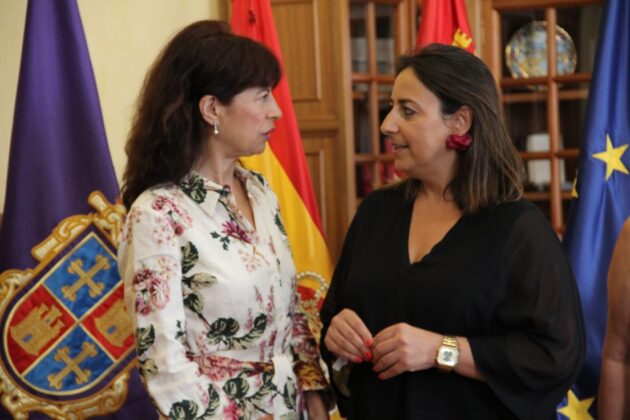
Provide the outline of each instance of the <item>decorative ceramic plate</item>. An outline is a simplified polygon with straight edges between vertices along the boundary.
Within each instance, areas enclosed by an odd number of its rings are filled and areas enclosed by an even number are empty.
[[[512,36],[507,45],[505,50],[506,64],[513,78],[522,78],[546,76],[548,71],[547,54],[547,21],[533,21],[518,29]],[[577,58],[575,46],[569,34],[562,28],[556,25],[556,74],[561,75],[575,73]]]

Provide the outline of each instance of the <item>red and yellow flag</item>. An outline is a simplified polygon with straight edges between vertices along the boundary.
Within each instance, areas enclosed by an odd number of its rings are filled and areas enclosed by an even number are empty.
[[[422,16],[418,31],[416,42],[416,46],[420,47],[432,43],[438,43],[457,46],[474,54],[475,48],[469,22],[467,17],[466,8],[464,0],[423,0],[422,5]]]
[[[314,193],[312,186],[287,80],[269,0],[233,0],[231,21],[232,31],[236,34],[248,37],[264,44],[275,54],[281,64],[283,75],[273,94],[284,115],[277,122],[268,146],[263,154],[243,159],[245,166],[261,173],[266,177],[278,197],[282,214],[293,253],[301,285],[308,285],[313,291],[323,291],[322,287],[329,283],[332,273],[331,260],[326,246]],[[318,307],[321,303],[323,296],[316,296]],[[302,289],[302,294],[309,292]]]

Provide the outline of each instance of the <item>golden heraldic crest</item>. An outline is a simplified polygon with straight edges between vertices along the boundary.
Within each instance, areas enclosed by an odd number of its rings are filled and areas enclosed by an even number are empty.
[[[123,288],[116,261],[116,251],[124,220],[124,209],[121,205],[109,203],[101,192],[95,190],[87,200],[96,211],[86,215],[76,215],[65,218],[48,237],[32,249],[32,254],[39,262],[36,267],[22,271],[11,269],[0,274],[0,317],[2,324],[2,350],[0,354],[0,390],[2,403],[15,419],[28,418],[30,412],[39,411],[53,418],[72,418],[79,419],[111,413],[119,409],[126,400],[128,388],[129,371],[135,362],[132,327],[123,302]]]

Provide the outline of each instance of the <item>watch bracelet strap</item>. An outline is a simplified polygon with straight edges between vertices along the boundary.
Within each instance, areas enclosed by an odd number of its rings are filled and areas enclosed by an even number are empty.
[[[444,346],[455,347],[459,352],[459,345],[457,341],[455,336],[452,336],[444,335],[442,339],[442,346]],[[454,367],[443,365],[437,363],[437,356],[436,358],[436,363],[439,371],[443,372],[444,373],[448,373],[452,372],[453,368]]]
[[[450,346],[454,347],[459,348],[458,343],[455,336],[450,336],[444,335],[443,338],[443,345]]]

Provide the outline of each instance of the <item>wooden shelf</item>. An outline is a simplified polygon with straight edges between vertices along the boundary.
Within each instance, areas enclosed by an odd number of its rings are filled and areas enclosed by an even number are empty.
[[[538,92],[507,93],[504,93],[502,97],[503,103],[508,104],[521,103],[544,102],[548,100],[547,92],[536,91]],[[578,89],[560,90],[558,93],[558,100],[586,100],[588,96],[588,89]]]
[[[548,76],[542,77],[520,78],[511,78],[505,77],[501,79],[500,83],[502,88],[525,86],[535,86],[546,85],[550,82],[569,84],[570,83],[587,83],[591,81],[592,75],[589,73],[573,73],[573,74],[553,76],[553,77]]]
[[[577,159],[579,156],[579,149],[575,148],[571,148],[569,149],[563,149],[553,153],[551,151],[529,152],[523,151],[519,152],[523,160],[548,160],[553,158],[566,159]]]
[[[564,179],[574,176],[579,158],[579,140],[583,134],[581,127],[592,76],[588,69],[592,68],[594,57],[593,45],[597,44],[598,13],[593,13],[594,9],[601,7],[603,0],[482,0],[485,31],[483,58],[489,66],[498,84],[507,127],[510,134],[520,147],[524,147],[531,135],[535,133],[547,133],[549,150],[531,152],[525,151],[518,152],[529,170],[535,170],[537,165],[547,171],[541,176],[549,181],[544,191],[527,191],[524,197],[534,202],[544,211],[556,232],[563,233],[572,193]],[[533,18],[544,19],[548,24],[548,33],[557,25],[562,26],[574,40],[578,56],[579,72],[557,76],[555,64],[557,55],[555,39],[549,36],[547,40],[547,57],[549,75],[540,77],[516,78],[506,76],[505,57],[505,46],[515,31]],[[559,148],[564,143],[565,148]]]
[[[549,201],[551,197],[551,193],[548,191],[528,191],[524,193],[525,198],[533,202]],[[561,196],[562,200],[566,201],[571,200],[572,196],[572,191],[562,191]]]
[[[380,84],[393,84],[395,79],[395,75],[383,74],[378,74],[374,75],[367,73],[353,73],[351,78],[352,82],[359,83],[367,83],[375,81]]]
[[[416,40],[417,0],[350,0],[351,69],[350,81],[353,86],[352,99],[354,122],[353,144],[350,145],[351,154],[348,160],[351,165],[353,181],[351,186],[357,203],[366,194],[390,181],[393,173],[393,153],[381,153],[385,149],[382,143],[383,137],[380,132],[380,126],[387,108],[385,104],[390,101],[392,86],[395,80],[394,67],[396,57],[409,50]],[[373,153],[356,153],[357,150],[375,152]]]

